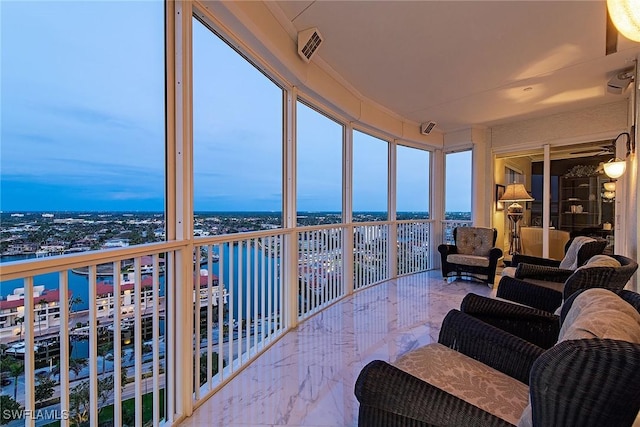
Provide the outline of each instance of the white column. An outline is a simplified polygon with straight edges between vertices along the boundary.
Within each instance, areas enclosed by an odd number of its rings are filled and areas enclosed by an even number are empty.
[[[430,265],[435,269],[440,268],[440,256],[437,250],[438,246],[443,240],[443,227],[442,222],[445,216],[445,156],[443,150],[434,150],[430,158],[431,183],[430,218],[433,220],[430,235],[430,246],[429,250],[431,255]]]
[[[354,288],[353,277],[354,270],[353,261],[353,227],[352,223],[353,219],[353,193],[352,189],[353,175],[353,126],[350,124],[344,127],[343,142],[343,160],[342,183],[343,183],[342,208],[343,212],[342,219],[343,224],[349,224],[343,230],[342,240],[343,254],[342,272],[343,284],[347,295],[353,293]]]
[[[550,189],[551,172],[550,157],[550,145],[546,143],[543,147],[544,152],[543,169],[543,245],[542,256],[547,259],[549,255],[549,235],[550,213],[551,194]]]
[[[397,145],[394,140],[388,144],[388,204],[388,219],[390,222],[389,228],[387,253],[388,251],[388,269],[390,278],[394,278],[398,276],[397,265],[397,215],[397,196],[396,192],[397,188]]]
[[[297,326],[298,316],[298,235],[296,231],[297,226],[296,183],[296,110],[297,91],[295,87],[289,91],[285,91],[283,116],[285,121],[284,127],[283,156],[283,227],[292,231],[285,236],[284,249],[284,262],[283,269],[286,273],[283,278],[285,301],[285,324],[290,328]]]

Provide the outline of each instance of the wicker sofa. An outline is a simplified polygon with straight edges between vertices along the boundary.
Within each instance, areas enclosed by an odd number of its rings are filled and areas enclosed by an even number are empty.
[[[442,274],[445,279],[453,275],[459,278],[463,275],[477,279],[493,286],[498,261],[502,256],[502,250],[495,246],[498,231],[494,228],[478,227],[457,227],[453,230],[454,244],[440,244],[438,250],[441,255],[441,262]]]
[[[448,313],[443,323],[438,342],[410,351],[392,364],[378,360],[369,363],[362,370],[355,384],[355,394],[359,402],[359,426],[547,426],[616,427],[631,426],[640,408],[640,295],[629,291],[614,292],[603,289],[589,289],[569,299],[563,307],[561,318],[564,322],[556,344],[546,349],[462,312],[453,310]]]
[[[532,272],[524,279],[505,276],[501,277],[497,290],[497,297],[551,312],[555,311],[561,304],[563,300],[578,290],[596,287],[618,290],[622,290],[638,268],[637,262],[630,258],[620,255],[594,255],[585,264],[568,274],[562,282],[548,280],[548,276],[544,273],[536,274]],[[605,260],[616,260],[616,264],[610,264]],[[518,266],[518,269],[526,266],[526,264]]]
[[[502,276],[506,275],[522,279],[526,279],[531,278],[562,283],[572,274],[575,269],[583,265],[594,256],[602,253],[606,247],[607,241],[603,239],[598,239],[582,236],[578,236],[569,240],[564,247],[565,256],[560,260],[539,257],[520,254],[514,254],[509,267],[503,269]]]

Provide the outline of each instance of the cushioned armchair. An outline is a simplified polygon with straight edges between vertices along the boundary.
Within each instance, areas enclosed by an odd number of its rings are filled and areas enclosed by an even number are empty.
[[[442,244],[437,248],[441,255],[442,273],[444,278],[454,275],[459,277],[463,274],[490,284],[494,283],[495,275],[498,259],[502,257],[502,250],[495,246],[498,231],[494,228],[476,227],[456,227],[453,231],[455,245]]]
[[[595,255],[602,254],[607,244],[606,239],[598,239],[582,236],[577,236],[568,241],[565,246],[565,257],[561,260],[517,254],[513,255],[510,266],[504,269],[502,275],[505,275],[522,279],[532,278],[563,283],[573,272],[578,267],[582,266]]]
[[[604,289],[591,289],[568,301],[562,315],[563,323],[555,345],[545,349],[454,309],[445,317],[438,342],[411,351],[392,363],[376,360],[364,366],[356,382],[355,393],[359,403],[359,426],[546,426],[614,427],[631,426],[640,408],[640,295],[625,290],[618,295]]]
[[[507,276],[502,277],[498,285],[496,297],[508,300],[543,310],[551,313],[560,306],[564,300],[578,290],[597,287],[621,291],[638,268],[638,264],[633,259],[619,255],[596,255],[569,275],[564,282],[549,281],[546,275],[531,275],[524,279],[514,278]]]

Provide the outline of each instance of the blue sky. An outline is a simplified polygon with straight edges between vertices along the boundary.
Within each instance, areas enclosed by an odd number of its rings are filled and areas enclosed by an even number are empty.
[[[163,3],[158,1],[124,1],[22,2],[0,1],[1,53],[0,88],[0,209],[7,211],[113,210],[122,211],[162,211],[164,207],[164,66]],[[282,127],[280,89],[198,23],[194,25],[194,197],[196,210],[280,210],[282,197],[280,147]],[[314,131],[299,130],[301,143],[298,183],[299,210],[340,210],[340,197],[340,126],[309,109],[304,120]],[[355,140],[354,167],[359,172],[354,182],[354,209],[359,210],[386,210],[386,145],[373,140],[371,145]],[[403,188],[398,190],[398,210],[425,210],[429,194],[422,191],[427,179],[422,156],[400,155]],[[448,210],[469,210],[469,203],[453,193],[447,202]],[[450,178],[470,181],[470,167]]]

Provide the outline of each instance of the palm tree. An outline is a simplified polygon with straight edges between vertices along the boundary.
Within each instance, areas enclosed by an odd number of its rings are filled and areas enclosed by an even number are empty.
[[[41,335],[41,327],[42,311],[46,309],[48,302],[45,298],[41,298],[38,303],[40,307],[40,311],[38,313],[38,321],[39,331],[39,335]],[[45,313],[46,315],[46,310]]]
[[[71,371],[75,373],[76,377],[80,375],[81,370],[88,366],[88,359],[84,358],[77,359],[73,358],[69,358],[69,371]]]
[[[14,380],[14,400],[17,400],[18,378],[22,373],[24,371],[24,367],[23,363],[16,360],[16,361],[10,364],[9,367],[9,371]]]
[[[101,357],[102,363],[102,375],[106,374],[105,373],[106,363],[106,355],[109,353],[110,347],[107,343],[97,347],[97,355]]]
[[[80,297],[76,296],[74,297],[69,298],[69,303],[68,301],[69,307],[69,311],[72,312],[74,307],[82,303],[83,301]]]
[[[22,333],[23,329],[24,317],[16,317],[15,322],[16,324],[20,324],[20,328],[19,337],[20,341],[22,341]]]
[[[80,373],[84,368],[88,366],[88,359],[84,358],[77,359],[69,357],[69,372],[73,372],[77,378]],[[59,376],[60,372],[60,361],[59,359],[56,365],[52,371],[52,375]]]

